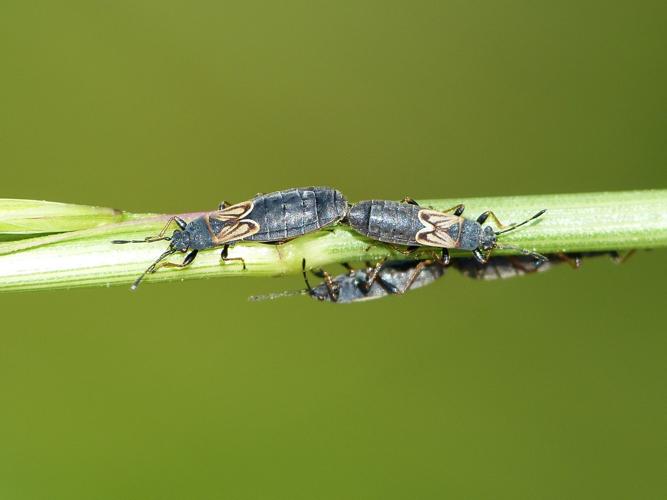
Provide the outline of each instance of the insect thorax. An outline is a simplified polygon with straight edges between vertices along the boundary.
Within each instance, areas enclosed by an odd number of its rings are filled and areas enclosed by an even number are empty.
[[[211,235],[211,230],[207,216],[203,216],[195,219],[188,224],[184,232],[187,232],[189,236],[189,248],[194,249],[203,249],[210,248],[214,246]]]
[[[466,250],[473,250],[479,247],[482,241],[483,231],[482,226],[475,221],[463,219],[459,243],[459,248]]]

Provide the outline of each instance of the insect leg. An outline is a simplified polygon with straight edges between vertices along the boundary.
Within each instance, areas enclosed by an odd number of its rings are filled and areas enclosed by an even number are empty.
[[[168,219],[168,220],[166,224],[163,229],[162,229],[158,235],[159,238],[163,237],[172,222],[176,222],[180,229],[185,229],[186,225],[187,225],[185,221],[179,217],[177,216],[173,216]]]
[[[465,205],[463,204],[458,204],[445,210],[441,210],[441,212],[453,212],[454,216],[459,216],[463,213],[465,209]]]
[[[566,263],[574,269],[578,269],[581,265],[581,255],[577,254],[567,254],[562,252],[557,254],[557,257],[562,261]]]
[[[232,205],[228,202],[224,200],[220,202],[218,209],[221,210],[222,210]]]
[[[158,235],[145,237],[143,240],[113,240],[112,243],[116,244],[139,243],[147,243],[154,242],[162,240],[169,240],[171,237],[165,237],[164,235],[172,222],[176,222],[181,229],[185,229],[187,224],[184,220],[177,216],[173,216],[168,219],[166,224],[163,228]]]
[[[404,255],[410,255],[418,250],[423,247],[417,246],[411,246],[405,247],[405,248],[400,246],[388,243],[387,246],[388,246],[394,250]],[[370,266],[368,267],[372,267],[374,266]]]
[[[610,256],[613,262],[617,264],[621,264],[627,261],[630,257],[634,255],[636,251],[635,249],[629,251],[624,255],[620,255],[619,251],[614,251],[610,252]]]
[[[395,295],[403,293],[396,286],[390,283],[385,280],[380,276],[378,276],[376,280],[377,283],[389,294]]]
[[[419,263],[414,269],[410,277],[404,286],[402,290],[400,290],[400,294],[404,294],[406,292],[411,288],[415,281],[418,276],[426,266],[433,264],[433,260],[424,260]]]
[[[441,211],[446,213],[449,212],[453,212],[455,216],[460,216],[464,212],[465,208],[465,204],[457,204],[457,205]],[[409,197],[405,197],[402,201],[402,203],[406,203],[411,204],[416,206],[420,206],[418,202],[416,202],[413,198]]]
[[[487,264],[489,258],[489,254],[485,255],[484,254],[481,249],[477,248],[473,250],[473,256],[478,263],[483,264]]]
[[[311,286],[308,279],[306,269],[306,260],[304,257],[302,260],[302,273],[306,287],[307,291],[309,295],[314,296],[314,292],[312,287]]]
[[[351,276],[355,271],[355,270],[349,263],[345,262],[341,263],[341,264],[349,273]]]
[[[337,302],[339,298],[339,288],[337,284],[333,280],[328,272],[323,271],[323,275],[326,286],[330,297],[333,302]]]
[[[520,271],[526,274],[536,273],[541,265],[543,261],[537,261],[534,266],[528,267],[515,256],[507,256],[507,258],[515,272],[516,275],[520,275]],[[580,261],[578,257],[571,258],[563,254],[562,259],[567,262],[574,268],[578,268],[580,264]],[[501,278],[499,271],[497,271],[498,277]]]
[[[506,225],[500,222],[500,221],[493,211],[485,211],[478,217],[476,221],[480,224],[484,224],[489,217],[491,217],[499,228],[502,229],[509,227],[511,225]]]
[[[242,262],[243,270],[246,270],[246,266],[245,261],[242,257],[229,258],[228,255],[229,244],[225,244],[221,252],[221,259],[224,262],[234,261],[238,261]]]
[[[448,249],[443,247],[441,251],[441,255],[437,260],[444,266],[448,266],[450,263],[450,256],[449,251]]]
[[[361,286],[363,291],[367,293],[370,289],[378,277],[378,275],[387,259],[386,258],[381,261],[376,263],[372,268],[370,272],[367,273],[367,278]]]
[[[183,268],[189,266],[194,260],[197,255],[198,250],[194,249],[185,258],[183,262],[179,264],[170,262],[160,262],[150,273],[155,273],[159,269],[163,267],[172,268]]]

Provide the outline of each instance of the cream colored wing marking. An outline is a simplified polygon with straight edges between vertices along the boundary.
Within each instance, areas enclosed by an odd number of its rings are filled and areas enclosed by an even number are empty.
[[[221,245],[233,241],[241,240],[255,234],[260,230],[260,226],[254,221],[250,219],[246,219],[241,221],[224,226],[220,232],[212,237],[213,242],[218,245]]]
[[[418,212],[418,217],[420,221],[425,227],[416,233],[415,240],[422,245],[446,248],[456,248],[457,242],[448,234],[447,229],[448,229],[461,221],[461,217],[453,215],[449,215],[438,211],[425,209]]]
[[[235,220],[240,220],[251,212],[254,207],[254,203],[251,199],[225,208],[221,210],[209,213],[209,218],[225,222]]]

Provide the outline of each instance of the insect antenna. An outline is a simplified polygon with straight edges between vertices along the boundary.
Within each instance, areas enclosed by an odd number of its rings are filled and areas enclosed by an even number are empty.
[[[142,240],[112,240],[111,243],[116,244],[139,243],[148,243],[165,240],[166,241],[170,241],[172,237],[164,236],[149,236]]]
[[[309,290],[289,290],[287,291],[279,292],[275,292],[266,294],[251,296],[247,299],[250,301],[258,301],[273,300],[279,298],[289,297],[309,294]]]
[[[302,272],[305,284],[306,284],[306,288],[305,292],[309,294],[309,295],[313,295],[314,293],[313,289],[310,284],[307,276],[306,267],[306,258],[302,259]]]
[[[497,236],[514,230],[521,226],[522,226],[544,214],[547,210],[543,209],[531,217],[517,224],[512,225],[508,228],[504,230],[500,231],[496,231],[495,234]]]
[[[541,262],[547,262],[549,259],[545,256],[539,253],[518,247],[510,245],[497,245],[496,248],[501,249],[506,249],[519,251],[521,254],[533,257]]]
[[[130,290],[136,290],[140,283],[147,274],[152,273],[155,269],[158,263],[170,255],[176,253],[177,250],[173,249],[169,249],[159,256],[154,263],[145,270],[133,283]]]

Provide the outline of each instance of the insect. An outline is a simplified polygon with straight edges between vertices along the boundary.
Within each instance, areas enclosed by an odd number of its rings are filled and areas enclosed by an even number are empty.
[[[470,259],[462,258],[453,260],[452,265],[465,276],[473,279],[486,280],[505,279],[550,270],[553,266],[562,262],[571,262],[573,267],[577,268],[581,265],[581,261],[580,257],[575,255],[569,256],[565,254],[555,255],[550,254],[547,261],[536,259],[530,256],[523,255],[517,256],[498,256],[486,263],[480,263],[475,258]]]
[[[441,261],[445,265],[449,263],[449,249],[471,250],[474,258],[481,263],[486,263],[492,250],[496,248],[513,249],[541,260],[547,260],[544,256],[531,251],[507,245],[498,245],[497,236],[512,231],[543,215],[547,210],[542,210],[522,222],[504,226],[492,211],[485,211],[475,221],[462,217],[465,206],[461,204],[444,211],[439,211],[420,207],[412,198],[407,198],[402,202],[379,200],[367,200],[354,204],[349,210],[345,222],[358,232],[370,238],[395,245],[403,245],[409,247],[408,251],[419,246],[438,247],[442,249]],[[490,216],[501,230],[495,232],[491,226],[482,226]]]
[[[222,246],[221,257],[223,261],[241,261],[245,270],[245,263],[242,258],[228,258],[228,248],[240,240],[272,243],[280,243],[333,224],[342,219],[346,213],[348,206],[347,201],[340,191],[327,187],[304,187],[257,195],[253,199],[232,205],[222,201],[217,211],[207,213],[189,222],[177,216],[171,217],[158,236],[150,236],[142,240],[113,240],[114,244],[137,243],[146,243],[165,240],[170,242],[168,249],[136,279],[131,288],[136,289],[147,274],[154,273],[161,267],[174,267],[183,268],[192,263],[200,250]],[[181,264],[163,262],[164,259],[177,252],[188,253]],[[179,226],[170,237],[165,235],[172,222]]]
[[[634,254],[634,249],[623,255],[616,251],[609,251],[574,253],[563,253],[547,254],[548,260],[544,261],[527,256],[499,256],[484,265],[473,259],[455,259],[451,265],[456,268],[465,276],[475,279],[486,280],[505,279],[540,272],[548,271],[558,264],[567,264],[575,270],[581,267],[583,259],[605,256],[611,257],[612,261],[618,264],[622,263]]]
[[[303,278],[307,288],[301,290],[280,292],[250,297],[251,302],[297,295],[308,295],[320,301],[324,301],[340,303],[349,303],[380,298],[390,295],[401,294],[408,290],[428,285],[438,279],[444,274],[446,267],[439,262],[430,260],[426,261],[413,260],[388,262],[384,264],[379,272],[375,273],[376,267],[368,262],[366,268],[356,270],[344,263],[349,272],[332,277],[327,271],[319,270],[311,271],[317,276],[323,279],[322,283],[314,287],[311,286],[306,273],[306,263],[304,258],[302,262]]]
[[[315,275],[323,279],[322,283],[314,287],[310,285],[306,272],[305,259],[301,264],[306,288],[302,290],[280,292],[250,297],[251,301],[258,301],[298,295],[308,295],[320,301],[343,303],[357,302],[399,294],[431,284],[444,275],[447,267],[438,260],[414,260],[386,262],[380,267],[367,262],[365,268],[356,270],[344,263],[349,272],[335,276],[321,270],[313,271]],[[616,252],[561,253],[547,255],[549,260],[545,261],[527,255],[513,256],[498,256],[484,265],[473,258],[456,258],[451,265],[467,277],[480,280],[506,279],[550,270],[556,265],[565,263],[576,269],[580,267],[583,259],[608,255],[617,263],[623,263],[634,251],[622,256]]]

